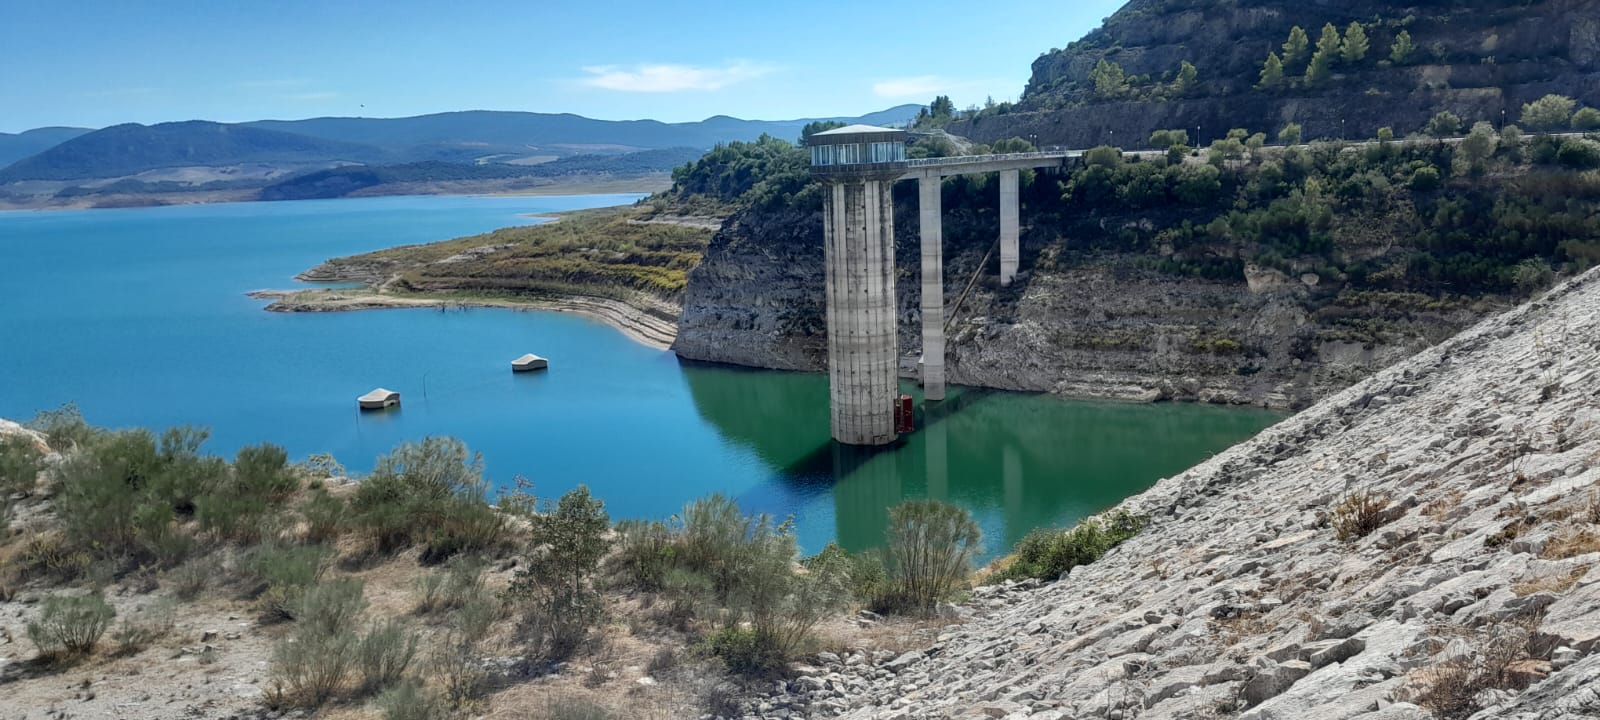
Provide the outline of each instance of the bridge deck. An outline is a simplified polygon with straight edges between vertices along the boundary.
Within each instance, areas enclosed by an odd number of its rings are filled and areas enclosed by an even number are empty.
[[[906,161],[907,171],[899,179],[915,179],[936,174],[942,176],[1059,166],[1069,160],[1079,158],[1084,154],[1081,150],[1051,151],[918,159]]]

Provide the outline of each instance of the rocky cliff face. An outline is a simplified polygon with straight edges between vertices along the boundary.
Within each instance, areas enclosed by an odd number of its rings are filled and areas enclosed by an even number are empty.
[[[1155,129],[1186,128],[1206,143],[1234,127],[1273,132],[1292,121],[1304,125],[1307,137],[1370,137],[1387,125],[1403,135],[1418,129],[1436,112],[1449,109],[1467,120],[1516,121],[1522,104],[1549,93],[1564,94],[1600,107],[1600,16],[1591,0],[1536,0],[1532,2],[1381,3],[1344,0],[1340,2],[1133,0],[1084,39],[1039,57],[1023,99],[1009,112],[956,123],[951,131],[984,142],[1010,137],[1036,137],[1041,144],[1087,147],[1104,143],[1139,147]],[[1372,46],[1363,62],[1334,67],[1335,75],[1324,85],[1270,92],[1253,89],[1268,52],[1280,52],[1292,26],[1304,27],[1314,45],[1323,24],[1332,23],[1342,31],[1353,21],[1364,23]],[[1185,60],[1197,66],[1198,78],[1194,86],[1156,102],[1133,102],[1096,95],[1091,73],[1102,59],[1120,65],[1130,77],[1149,76],[1149,82],[1130,88],[1132,95],[1165,87]],[[1400,30],[1411,34],[1416,48],[1400,66],[1385,61]],[[1291,74],[1303,73],[1304,60],[1288,67]]]
[[[1231,450],[1126,502],[1128,508],[1151,515],[1151,526],[1104,557],[1051,584],[980,588],[964,611],[972,618],[947,630],[932,647],[890,660],[853,652],[848,663],[825,657],[751,709],[761,717],[932,718],[1238,718],[1273,719],[1577,718],[1600,715],[1600,323],[1600,269],[1353,386]],[[1343,540],[1335,528],[1356,519],[1365,521]]]
[[[1144,270],[1150,258],[1135,253],[1098,255],[1090,262],[1052,262],[1061,245],[1051,228],[1025,233],[1022,244],[1023,271],[1011,288],[999,288],[995,260],[977,273],[989,241],[974,241],[973,224],[953,216],[946,221],[946,306],[954,316],[948,333],[947,370],[950,383],[1083,397],[1141,401],[1178,400],[1261,405],[1278,408],[1303,407],[1473,323],[1490,306],[1463,302],[1448,306],[1329,305],[1335,289],[1311,276],[1304,279],[1269,269],[1247,268],[1246,281],[1210,281]],[[827,347],[820,212],[796,211],[782,216],[739,213],[715,236],[701,265],[691,273],[674,350],[684,358],[775,369],[824,371]],[[920,352],[918,231],[913,205],[897,208],[899,324],[903,366],[914,363]],[[1386,329],[1378,338],[1347,338],[1339,328],[1380,318]],[[959,309],[954,306],[970,282],[974,287]]]

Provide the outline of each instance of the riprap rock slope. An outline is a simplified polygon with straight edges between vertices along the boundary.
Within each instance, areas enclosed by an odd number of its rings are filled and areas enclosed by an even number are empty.
[[[1006,718],[1010,719],[1243,717],[1256,719],[1423,718],[1450,701],[1460,717],[1531,718],[1600,717],[1600,400],[1600,275],[1598,269],[1351,387],[1125,504],[1152,517],[1150,527],[1100,560],[1042,588],[990,587],[975,593],[976,620],[950,628],[932,648],[887,661],[825,664],[761,705],[761,714],[852,718]],[[1340,503],[1362,492],[1388,500],[1375,531],[1341,542],[1331,525]]]

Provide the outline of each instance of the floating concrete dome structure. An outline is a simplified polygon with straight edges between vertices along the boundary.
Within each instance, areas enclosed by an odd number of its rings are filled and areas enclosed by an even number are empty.
[[[379,387],[363,395],[358,398],[358,406],[363,410],[374,410],[397,406],[400,402],[400,393]]]
[[[892,185],[906,170],[905,131],[862,125],[853,125],[815,134],[808,139],[812,174],[829,185],[824,197],[826,289],[832,437],[847,445],[884,445],[896,440],[895,403],[899,395]]]
[[[548,369],[548,359],[530,353],[522,356],[512,361],[511,365],[513,372],[527,372],[537,370]]]

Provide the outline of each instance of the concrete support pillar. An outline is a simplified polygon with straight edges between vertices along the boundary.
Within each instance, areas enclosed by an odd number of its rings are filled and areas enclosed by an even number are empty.
[[[942,177],[935,172],[924,175],[919,179],[919,203],[920,219],[922,350],[922,378],[925,401],[939,401],[945,399],[945,366],[944,299],[942,255]]]
[[[1002,170],[1000,174],[999,209],[1000,219],[1000,278],[1003,286],[1009,286],[1016,275],[1019,264],[1019,170]]]
[[[850,178],[833,183],[825,197],[825,259],[832,435],[838,442],[850,445],[884,445],[896,439],[893,406],[898,396],[898,372],[892,199],[890,193],[892,180]]]

